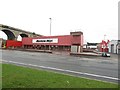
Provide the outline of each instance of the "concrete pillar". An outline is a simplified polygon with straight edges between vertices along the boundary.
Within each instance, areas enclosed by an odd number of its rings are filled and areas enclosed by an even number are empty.
[[[0,48],[2,48],[2,38],[0,38]]]
[[[80,46],[80,52],[83,52],[83,46]]]

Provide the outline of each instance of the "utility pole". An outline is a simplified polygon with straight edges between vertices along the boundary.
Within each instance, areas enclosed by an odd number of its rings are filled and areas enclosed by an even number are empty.
[[[104,43],[103,50],[105,53],[106,44],[105,46],[106,40],[105,42],[106,33],[104,36]]]
[[[52,21],[51,23],[52,18],[48,18],[50,19],[50,37],[51,35],[51,25]],[[51,50],[50,44],[49,46],[49,50]]]
[[[104,36],[104,40],[105,42],[106,33]]]
[[[50,19],[50,37],[51,35],[51,28],[52,18],[48,18]]]

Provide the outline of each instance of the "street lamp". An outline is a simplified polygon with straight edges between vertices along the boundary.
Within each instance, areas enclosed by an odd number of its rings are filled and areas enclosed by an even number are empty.
[[[50,37],[51,35],[51,25],[52,21],[51,23],[52,18],[48,18],[50,19]]]
[[[104,36],[104,40],[105,42],[106,33]]]
[[[104,38],[103,50],[105,53],[106,44],[105,46],[106,41],[105,40],[106,35],[105,33]]]
[[[51,25],[52,21],[51,23],[52,18],[48,18],[50,19],[50,37],[51,35]],[[50,44],[49,46],[49,50],[51,50]]]

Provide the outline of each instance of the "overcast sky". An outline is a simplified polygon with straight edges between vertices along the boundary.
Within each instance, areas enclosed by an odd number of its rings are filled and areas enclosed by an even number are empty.
[[[117,39],[118,39],[118,1],[120,1],[120,0],[0,0],[0,24],[3,24],[18,28],[29,31],[44,35],[50,35],[50,22],[49,18],[52,18],[52,35],[69,35],[71,31],[82,31],[84,35],[84,40],[88,42],[99,42],[104,39],[104,35],[106,34],[106,36],[105,38],[110,40]],[[4,34],[1,32],[0,32],[1,35],[0,36]],[[1,36],[4,37],[6,36]]]

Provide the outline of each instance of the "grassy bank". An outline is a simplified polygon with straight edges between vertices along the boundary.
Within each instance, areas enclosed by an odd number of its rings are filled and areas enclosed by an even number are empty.
[[[12,65],[10,64],[3,64],[2,71],[3,69],[2,74],[3,74],[2,79],[3,82],[2,83],[3,88],[117,88],[117,84],[110,83],[98,81],[87,79],[76,77],[66,75],[62,74],[40,70],[24,67]]]
[[[2,65],[0,61],[0,90],[2,89]]]

